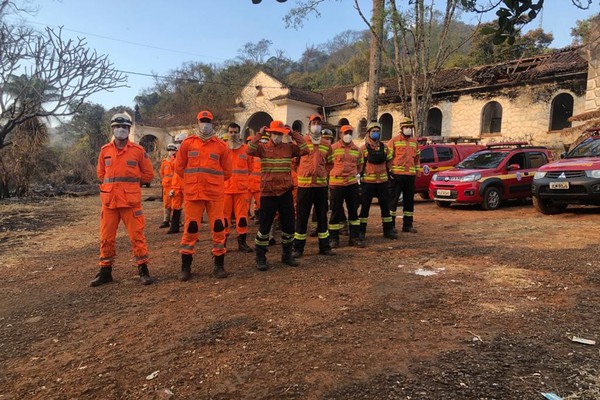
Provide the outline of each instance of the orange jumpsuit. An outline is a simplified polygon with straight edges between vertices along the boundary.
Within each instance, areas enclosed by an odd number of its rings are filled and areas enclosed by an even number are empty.
[[[162,161],[159,172],[161,179],[163,198],[164,209],[173,209],[172,204],[172,199],[169,195],[172,180],[174,173],[174,164],[175,156],[169,156]]]
[[[124,148],[120,150],[112,142],[102,147],[99,155],[97,167],[97,175],[100,181],[100,195],[102,204],[100,230],[100,267],[112,266],[116,253],[115,246],[117,230],[120,220],[124,222],[133,249],[134,259],[138,265],[147,263],[149,259],[146,241],[144,234],[145,220],[141,204],[141,183],[151,182],[154,176],[153,167],[145,152],[144,148],[132,142],[127,142]]]
[[[186,138],[182,143],[177,153],[175,171],[183,180],[184,203],[185,217],[184,231],[181,241],[180,254],[194,254],[194,245],[198,241],[201,219],[205,209],[208,215],[212,238],[212,254],[216,256],[225,255],[225,221],[223,212],[225,181],[230,178],[232,173],[229,149],[224,141],[214,136],[204,142],[198,135],[193,135]]]
[[[174,195],[171,199],[171,204],[172,210],[181,210],[183,205],[183,180],[178,174],[174,173],[171,183],[170,189],[174,191]]]
[[[260,195],[261,173],[261,161],[259,157],[252,157],[253,162],[252,171],[249,178],[249,191],[250,195],[254,200],[255,204],[254,209],[255,212],[260,209]]]
[[[230,179],[225,182],[224,214],[226,221],[226,235],[229,235],[230,228],[229,227],[230,223],[229,219],[233,212],[236,217],[236,230],[239,235],[246,234],[248,229],[248,214],[250,199],[249,188],[250,174],[253,168],[253,157],[247,155],[247,145],[242,145],[237,149],[230,149],[232,175]]]

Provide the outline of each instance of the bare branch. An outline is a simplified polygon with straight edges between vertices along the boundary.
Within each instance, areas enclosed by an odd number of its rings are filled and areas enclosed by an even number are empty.
[[[94,93],[126,86],[126,77],[114,68],[106,55],[99,55],[94,51],[89,49],[85,40],[81,38],[66,40],[61,36],[62,28],[55,29],[47,28],[44,33],[39,33],[27,28],[10,26],[0,22],[0,76],[3,83],[0,87],[0,148],[7,146],[7,137],[15,127],[33,118],[42,119],[50,117],[73,115],[85,100]]]

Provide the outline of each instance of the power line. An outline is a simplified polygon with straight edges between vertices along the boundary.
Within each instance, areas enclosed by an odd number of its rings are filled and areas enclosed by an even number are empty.
[[[102,39],[109,40],[152,49],[170,52],[188,55],[201,58],[210,58],[222,61],[227,60],[222,58],[207,55],[203,55],[184,51],[166,48],[134,42],[122,39],[115,38],[77,30],[66,28],[63,26],[56,25],[35,21],[24,20],[24,22],[41,26],[48,27],[53,27],[62,29],[62,30],[86,35],[88,36],[97,37]]]

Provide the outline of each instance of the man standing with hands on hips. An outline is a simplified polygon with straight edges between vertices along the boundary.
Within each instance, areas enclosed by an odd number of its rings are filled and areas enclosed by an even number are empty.
[[[100,181],[100,194],[102,206],[100,228],[101,243],[100,248],[100,270],[95,279],[90,282],[90,286],[95,287],[112,282],[112,267],[116,252],[115,247],[117,230],[120,220],[124,223],[133,248],[134,259],[138,267],[138,272],[142,284],[147,285],[153,282],[149,274],[147,264],[149,260],[146,239],[144,234],[145,220],[141,204],[141,184],[151,182],[154,176],[152,165],[142,146],[129,141],[130,129],[132,125],[131,117],[125,113],[116,113],[111,120],[111,127],[114,138],[112,142],[103,146],[100,152],[97,165],[97,175]]]

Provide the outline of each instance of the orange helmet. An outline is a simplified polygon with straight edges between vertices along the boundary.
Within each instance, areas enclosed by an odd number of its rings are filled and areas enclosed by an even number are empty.
[[[197,115],[197,120],[206,119],[213,120],[213,116],[211,112],[206,110],[204,111],[200,111]]]
[[[352,126],[350,125],[343,125],[340,129],[341,133],[344,133],[348,131],[352,132],[353,130]]]
[[[270,133],[283,134],[287,134],[291,131],[289,129],[285,127],[284,122],[275,120],[270,123],[270,124],[269,128],[266,128],[265,131]]]

